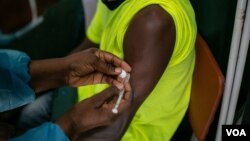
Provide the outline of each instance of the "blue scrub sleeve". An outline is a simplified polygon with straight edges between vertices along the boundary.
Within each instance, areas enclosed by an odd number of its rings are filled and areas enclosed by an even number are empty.
[[[30,61],[30,59],[28,55],[22,52],[13,50],[1,49],[0,50],[0,112],[2,112],[16,108],[32,102],[35,98],[35,94],[34,90],[30,87],[28,83],[30,79],[30,77],[28,69],[28,65]]]
[[[10,139],[10,141],[69,141],[68,137],[66,136],[62,130],[58,125],[51,122],[47,122],[40,126],[29,130],[22,135],[18,137]]]

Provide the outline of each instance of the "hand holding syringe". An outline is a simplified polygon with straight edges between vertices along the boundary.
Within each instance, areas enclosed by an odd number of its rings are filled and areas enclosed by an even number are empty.
[[[124,95],[124,89],[120,91],[118,98],[114,107],[112,110],[112,113],[117,114],[118,112],[118,108],[122,99]],[[125,79],[124,83],[128,83],[128,82],[130,78],[130,74],[125,72],[123,69],[121,73],[119,76],[119,77],[124,78],[125,78]]]

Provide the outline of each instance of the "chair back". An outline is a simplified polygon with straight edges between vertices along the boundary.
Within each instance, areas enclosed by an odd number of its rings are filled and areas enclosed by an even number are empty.
[[[192,89],[191,93],[190,104],[188,110],[188,118],[194,134],[198,141],[204,141],[208,132],[221,99],[224,88],[224,77],[217,63],[208,46],[202,37],[198,33],[196,43],[196,64],[193,77]]]

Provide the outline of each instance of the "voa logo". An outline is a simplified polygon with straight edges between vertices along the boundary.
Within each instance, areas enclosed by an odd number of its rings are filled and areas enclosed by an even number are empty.
[[[226,129],[226,132],[228,136],[246,136],[246,133],[244,129]]]

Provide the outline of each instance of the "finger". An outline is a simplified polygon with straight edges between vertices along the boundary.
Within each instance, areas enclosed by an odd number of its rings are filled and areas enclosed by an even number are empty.
[[[122,112],[123,111],[128,108],[129,108],[129,107],[132,103],[132,97],[133,99],[132,94],[132,90],[131,86],[129,82],[130,75],[129,72],[124,83],[125,87],[124,86],[125,90],[124,88],[125,93],[119,107],[118,106],[118,111]]]
[[[117,115],[119,114],[113,114],[111,108],[107,107],[109,108],[105,108],[103,107],[97,110],[99,110],[99,114],[102,118],[103,116],[103,120],[102,124],[104,125],[108,125],[114,121],[113,119],[119,116]]]
[[[98,83],[104,84],[108,84],[116,86],[119,90],[122,90],[124,87],[124,85],[121,81],[117,80],[110,76],[103,74],[99,73],[99,75],[97,74],[95,79],[97,80],[94,80],[94,84],[100,84]]]
[[[110,53],[103,51],[98,50],[98,51],[95,52],[96,56],[100,58],[104,61],[112,64],[116,66],[117,67],[119,67],[123,69],[127,72],[130,72],[131,70],[131,68],[127,63],[116,56]]]
[[[114,80],[113,83],[114,87],[115,86],[120,90],[124,89],[124,84],[116,80]]]
[[[102,59],[98,58],[95,62],[93,67],[98,71],[108,75],[117,75],[121,73],[121,68],[117,68],[111,64],[103,61]]]
[[[119,113],[120,113],[128,109],[132,106],[133,102],[132,101],[132,93],[131,92],[127,93],[124,95],[128,97],[128,99],[125,98],[121,100],[120,104],[118,108]]]
[[[95,103],[96,107],[98,107],[102,106],[105,102],[110,100],[111,99],[116,95],[120,92],[119,91],[115,86],[112,86],[108,88],[99,93],[92,97],[92,99]]]
[[[116,109],[114,109],[116,106],[118,113],[121,113],[130,107],[131,107],[132,103],[132,93],[131,88],[128,84],[126,89],[128,89],[128,91],[122,96],[126,96],[119,100],[119,97],[116,97],[110,102],[104,106],[102,106],[103,108],[107,110],[111,110],[113,114],[118,114],[116,113],[115,113],[112,111]],[[119,103],[118,105],[120,106],[117,106],[117,101]]]
[[[129,82],[128,82],[124,84],[125,92],[124,99],[127,100],[131,100],[132,96],[132,90],[131,86]]]
[[[107,75],[104,74],[99,72],[96,72],[91,74],[93,77],[89,77],[94,79],[87,81],[89,80],[82,81],[86,83],[87,82],[89,82],[89,84],[108,84],[116,86],[119,90],[122,90],[124,88],[124,84],[120,81],[115,79],[115,77]]]
[[[95,48],[91,47],[93,48],[89,48],[84,51],[88,51],[94,54],[97,50],[98,52],[98,50],[99,49]]]
[[[123,89],[124,87],[124,85],[122,81],[118,80],[116,80],[116,77],[108,75],[106,75],[102,73],[98,72],[95,72],[91,74],[88,74],[88,77],[84,77],[80,78],[72,79],[70,83],[72,87],[76,87],[81,86],[92,84],[108,84],[116,86],[119,90]]]

